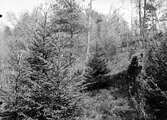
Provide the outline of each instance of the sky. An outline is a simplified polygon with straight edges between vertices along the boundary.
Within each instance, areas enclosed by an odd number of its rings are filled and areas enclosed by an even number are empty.
[[[130,22],[131,14],[131,5],[129,1],[131,0],[94,0],[93,2],[93,6],[92,6],[94,10],[96,10],[101,13],[105,14],[109,14],[112,13],[113,10],[117,9],[121,10],[119,11],[121,16],[129,22]]]
[[[2,16],[4,17],[0,18],[0,27],[4,26],[5,25],[10,23],[6,22],[9,20],[7,18],[8,14],[9,13],[14,13],[17,17],[24,13],[25,12],[29,11],[29,12],[33,10],[33,8],[37,6],[43,2],[45,0],[0,0],[0,14],[4,15]]]
[[[0,14],[4,15],[3,16],[3,18],[0,18],[0,27],[4,26],[5,25],[10,23],[6,22],[9,20],[7,18],[8,14],[6,13],[13,13],[17,16],[19,16],[25,12],[27,11],[31,12],[33,9],[35,7],[41,4],[42,3],[46,2],[48,0],[0,0]],[[114,9],[120,8],[121,12],[121,15],[128,21],[129,21],[131,8],[130,7],[130,3],[128,1],[130,0],[93,0],[93,9],[101,13],[105,14],[109,14],[109,12],[111,8]],[[89,1],[90,0],[85,0],[85,4],[82,5],[85,7],[87,7],[87,1]]]

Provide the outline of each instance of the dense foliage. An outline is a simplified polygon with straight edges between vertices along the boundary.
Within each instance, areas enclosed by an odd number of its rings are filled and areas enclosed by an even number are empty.
[[[146,109],[152,119],[159,120],[165,120],[167,116],[166,115],[165,113],[167,112],[167,102],[166,89],[167,91],[166,84],[166,80],[167,76],[166,75],[167,71],[166,66],[167,58],[166,53],[167,51],[166,46],[167,48],[166,36],[162,35],[164,36],[160,38],[164,38],[166,39],[162,39],[161,45],[158,48],[150,49],[148,53],[148,58],[146,62],[146,73],[148,81],[149,88],[147,88],[146,93],[146,101],[147,109]]]
[[[84,79],[85,77],[83,84],[85,86],[85,90],[91,91],[93,90],[97,90],[102,88],[106,88],[106,81],[109,81],[109,74],[110,70],[107,67],[107,62],[105,58],[104,57],[103,53],[99,51],[99,47],[98,49],[97,47],[98,50],[96,50],[92,57],[92,58],[89,59],[86,70],[85,69]]]
[[[5,120],[166,120],[167,118],[167,66],[167,37],[166,33],[157,31],[156,22],[157,22],[156,13],[160,5],[159,0],[154,0],[155,4],[153,4],[153,0],[140,0],[135,2],[142,8],[139,8],[140,18],[138,25],[134,26],[131,20],[131,29],[118,10],[113,10],[113,13],[109,15],[103,15],[91,9],[91,4],[89,9],[83,9],[76,0],[54,0],[49,3],[35,9],[31,13],[24,13],[18,20],[13,16],[15,23],[13,30],[7,26],[4,30],[0,62],[0,76],[1,80],[0,97],[2,101],[0,109],[0,119]]]

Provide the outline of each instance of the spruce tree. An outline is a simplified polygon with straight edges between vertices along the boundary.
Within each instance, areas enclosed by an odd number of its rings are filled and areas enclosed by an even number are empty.
[[[70,56],[69,58],[68,44],[67,40],[68,36],[65,31],[53,31],[59,29],[61,30],[63,24],[59,25],[58,23],[51,23],[50,22],[47,18],[46,14],[48,13],[44,14],[44,20],[40,23],[39,24],[37,31],[34,35],[35,36],[29,49],[30,49],[30,53],[27,59],[28,64],[27,68],[29,68],[28,70],[30,85],[29,83],[30,93],[30,97],[31,101],[34,101],[34,104],[30,103],[32,104],[28,107],[31,111],[27,113],[28,112],[24,113],[32,118],[40,120],[42,119],[46,120],[50,119],[63,120],[77,119],[75,118],[78,117],[80,109],[77,105],[77,102],[75,98],[71,93],[70,95],[70,91],[67,91],[70,83],[68,83],[72,78],[70,73],[70,69],[74,61],[72,61],[71,55],[73,54],[70,52]],[[57,26],[51,26],[54,24],[58,25]],[[36,83],[32,85],[32,83]]]
[[[103,53],[101,49],[96,46],[96,50],[95,52],[89,60],[87,64],[87,68],[86,68],[84,76],[84,80],[83,85],[85,86],[85,90],[91,91],[93,90],[97,90],[102,88],[106,88],[108,87],[106,83],[107,80],[109,80],[109,75],[108,75],[110,71],[107,67],[107,60],[105,58]]]
[[[76,77],[71,74],[71,68],[75,60],[74,56],[71,49],[74,47],[71,44],[73,39],[73,35],[69,37],[70,30],[73,30],[73,28],[65,29],[64,31],[64,26],[69,23],[59,23],[59,21],[63,21],[63,15],[61,18],[60,14],[55,14],[60,19],[53,21],[50,19],[55,17],[47,11],[40,11],[39,15],[40,19],[37,22],[33,29],[32,36],[33,36],[30,40],[28,46],[27,54],[21,62],[23,63],[24,67],[22,67],[20,75],[21,77],[17,83],[17,99],[14,103],[9,109],[9,111],[3,112],[2,117],[4,114],[4,119],[15,120],[33,119],[36,120],[74,120],[79,118],[80,112],[80,108],[78,105],[79,101],[76,92],[73,95],[73,86],[71,81]],[[74,9],[63,8],[66,6],[66,3],[59,3],[61,9],[56,8],[57,11],[64,13],[63,10],[70,11]],[[77,24],[77,23],[74,19],[73,22]],[[76,29],[76,31],[80,28]]]
[[[150,49],[147,55],[146,69],[147,81],[149,87],[146,88],[145,93],[146,103],[146,107],[145,107],[147,112],[150,117],[151,120],[166,120],[167,116],[166,114],[167,112],[167,93],[166,95],[167,89],[167,81],[166,83],[167,75],[167,65],[166,67],[167,61],[167,54],[166,56],[167,48],[167,44],[166,40],[163,40],[160,46],[157,48]]]

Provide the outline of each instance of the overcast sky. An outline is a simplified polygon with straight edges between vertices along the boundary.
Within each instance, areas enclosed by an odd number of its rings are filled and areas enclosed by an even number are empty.
[[[101,13],[105,14],[109,14],[111,12],[112,14],[112,10],[118,9],[119,7],[120,13],[127,21],[130,21],[131,13],[131,6],[129,1],[131,0],[94,0],[93,5],[93,9],[94,9]]]
[[[35,7],[39,5],[41,4],[39,3],[43,3],[48,0],[0,0],[0,14],[3,14],[3,18],[0,19],[0,26],[7,24],[7,19],[6,21],[7,13],[8,12],[12,12],[18,16],[23,13],[27,11],[30,11]],[[110,8],[115,9],[121,7],[121,13],[125,19],[129,20],[130,16],[130,3],[128,1],[130,0],[93,0],[93,9],[97,10],[99,12],[104,14],[108,14],[110,10]],[[86,0],[84,1],[88,1],[90,0]],[[84,6],[86,7],[86,3]]]

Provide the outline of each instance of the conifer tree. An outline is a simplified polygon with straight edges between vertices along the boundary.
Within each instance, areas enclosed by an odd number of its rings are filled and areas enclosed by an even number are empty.
[[[69,33],[71,29],[63,29],[68,23],[63,23],[59,24],[58,21],[63,21],[63,16],[56,22],[51,21],[51,17],[48,11],[40,11],[40,20],[37,22],[33,32],[32,38],[29,42],[28,47],[28,53],[21,62],[23,63],[24,67],[21,67],[21,77],[17,83],[17,102],[10,107],[8,112],[7,110],[2,116],[6,117],[10,120],[12,119],[17,120],[19,119],[22,120],[30,118],[36,120],[47,120],[51,119],[60,120],[74,120],[78,118],[80,114],[80,109],[78,105],[79,99],[76,94],[74,95],[71,87],[73,87],[71,81],[76,77],[72,75],[70,70],[74,62],[73,55],[72,51],[69,52]],[[70,39],[72,42],[73,38],[71,35]],[[64,11],[63,7],[59,7]],[[70,46],[71,49],[74,46]],[[68,31],[63,31],[65,30],[70,30]],[[75,19],[73,22],[75,23]]]
[[[69,52],[67,51],[68,47],[68,43],[66,43],[66,35],[67,35],[64,31],[58,32],[53,31],[53,29],[57,29],[55,25],[54,27],[56,28],[50,29],[52,27],[50,23],[49,21],[48,23],[47,13],[45,13],[44,16],[44,20],[40,23],[34,38],[30,47],[30,54],[28,58],[27,59],[29,71],[28,70],[30,82],[31,81],[33,82],[37,85],[30,86],[30,93],[31,91],[30,99],[35,102],[34,106],[30,108],[30,109],[34,109],[33,107],[37,105],[36,110],[37,111],[36,115],[30,113],[30,115],[29,116],[34,118],[35,119],[59,119],[57,120],[66,119],[76,119],[76,117],[78,117],[80,111],[77,105],[77,102],[74,96],[70,94],[68,90],[69,84],[71,77],[70,72],[70,68],[74,61],[73,62],[70,56],[69,58]],[[61,25],[59,29],[62,29]],[[70,51],[70,55],[72,56],[72,54]]]
[[[105,58],[104,59],[104,54],[103,54],[101,49],[96,46],[96,50],[94,54],[93,53],[92,58],[89,59],[86,70],[85,69],[84,79],[84,83],[83,83],[86,88],[85,89],[89,91],[101,89],[99,88],[105,88],[109,87],[104,83],[106,83],[105,80],[106,82],[109,78],[109,75],[108,75],[110,71],[107,67],[107,62]]]
[[[155,49],[155,48],[150,50],[148,53],[148,56],[146,68],[147,82],[149,87],[145,90],[146,103],[146,107],[145,107],[148,114],[152,120],[164,120],[167,118],[166,114],[167,110],[167,93],[166,95],[167,87],[167,81],[166,83],[167,75],[167,65],[166,67],[167,59],[167,54],[166,56],[167,48],[166,40],[163,40],[163,41],[159,47]]]

